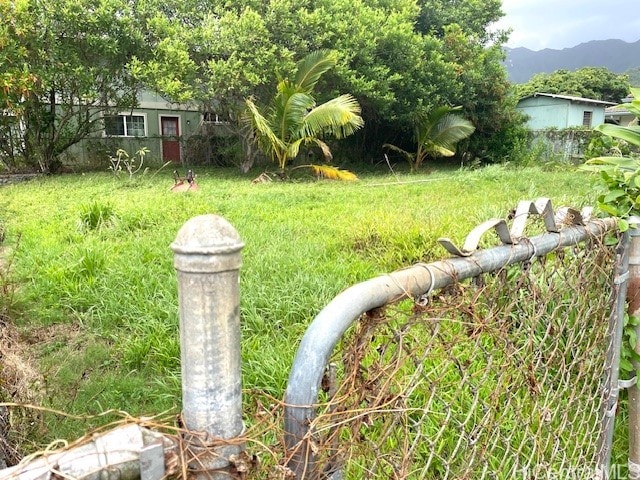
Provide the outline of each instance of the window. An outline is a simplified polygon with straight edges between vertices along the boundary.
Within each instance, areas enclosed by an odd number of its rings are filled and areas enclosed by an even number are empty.
[[[582,124],[583,126],[590,127],[592,124],[592,118],[593,112],[591,111],[583,111],[583,120]]]
[[[226,118],[227,117],[223,118],[217,113],[208,111],[203,113],[203,121],[206,123],[210,123],[219,124],[228,123],[228,119]]]
[[[105,133],[108,136],[146,136],[145,125],[145,115],[115,115],[113,116],[107,116],[103,117]]]

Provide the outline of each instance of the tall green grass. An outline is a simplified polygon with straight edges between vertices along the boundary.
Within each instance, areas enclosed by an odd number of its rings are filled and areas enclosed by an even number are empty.
[[[12,308],[14,321],[33,342],[33,352],[43,379],[40,389],[44,405],[73,414],[96,414],[112,408],[140,416],[180,409],[179,351],[176,280],[169,246],[183,222],[204,212],[222,215],[235,226],[244,242],[241,292],[243,387],[256,388],[281,398],[291,362],[301,336],[318,311],[345,287],[419,261],[433,261],[446,256],[435,240],[444,235],[460,243],[471,228],[492,217],[505,218],[519,200],[550,196],[556,206],[590,204],[596,196],[589,177],[572,169],[552,171],[494,166],[472,171],[438,172],[423,176],[368,175],[357,182],[302,181],[256,184],[230,170],[198,170],[199,191],[178,194],[168,191],[173,181],[168,173],[133,184],[118,181],[108,173],[50,177],[1,188],[0,214],[8,244],[14,247],[13,273],[20,286]],[[40,440],[81,435],[94,422],[69,420],[59,416],[47,416],[38,433]]]

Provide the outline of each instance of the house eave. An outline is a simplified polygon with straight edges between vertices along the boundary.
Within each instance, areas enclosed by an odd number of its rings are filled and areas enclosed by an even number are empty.
[[[616,105],[616,103],[587,98],[556,94],[544,93],[537,92],[530,95],[524,97],[519,100],[520,102],[529,98],[539,98],[537,97],[551,98],[569,101],[571,103],[591,105],[602,106],[612,106]]]

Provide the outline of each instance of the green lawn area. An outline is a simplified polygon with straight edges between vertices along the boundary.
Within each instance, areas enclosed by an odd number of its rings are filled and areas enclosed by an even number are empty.
[[[492,217],[505,218],[519,201],[549,196],[556,207],[594,205],[596,195],[593,178],[571,167],[552,169],[492,166],[476,170],[434,171],[428,175],[366,174],[357,183],[305,180],[257,184],[231,170],[198,169],[199,192],[170,193],[173,182],[168,171],[130,183],[104,173],[47,177],[0,188],[0,221],[5,231],[5,290],[16,290],[10,298],[3,297],[0,312],[7,310],[29,348],[29,358],[40,376],[33,379],[33,402],[74,415],[94,415],[113,408],[138,416],[180,410],[180,378],[176,280],[170,246],[183,222],[196,215],[210,213],[221,215],[234,225],[245,244],[241,274],[241,306],[244,389],[257,389],[282,399],[290,364],[301,336],[312,319],[338,292],[355,283],[421,261],[432,262],[448,255],[436,242],[443,235],[460,243],[472,227]],[[76,420],[48,413],[31,427],[31,440],[46,443],[55,438],[72,439],[106,419]]]

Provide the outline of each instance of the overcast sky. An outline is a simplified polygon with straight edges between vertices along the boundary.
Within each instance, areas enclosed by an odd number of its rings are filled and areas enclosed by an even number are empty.
[[[513,28],[507,47],[526,47],[533,50],[548,48],[559,49],[570,47],[592,40],[611,39],[621,39],[628,42],[640,41],[640,0],[502,0],[505,17],[496,25],[500,28]]]

